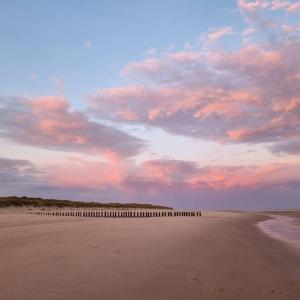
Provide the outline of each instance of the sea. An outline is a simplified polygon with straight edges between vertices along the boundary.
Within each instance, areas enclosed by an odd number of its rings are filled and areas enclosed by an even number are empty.
[[[300,217],[294,217],[283,215],[267,214],[273,218],[260,222],[257,224],[261,230],[267,234],[272,237],[288,244],[296,248],[300,251]]]

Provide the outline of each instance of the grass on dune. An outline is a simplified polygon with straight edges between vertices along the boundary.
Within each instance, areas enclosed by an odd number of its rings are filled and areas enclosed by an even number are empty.
[[[148,204],[130,203],[110,203],[88,202],[77,201],[63,200],[51,199],[35,198],[23,196],[23,197],[10,196],[8,197],[0,197],[0,208],[11,207],[50,207],[48,208],[55,207],[64,208],[68,207],[73,208],[108,208],[106,209],[115,208],[122,208],[126,209],[128,208],[151,209],[171,209],[173,208],[157,205]]]

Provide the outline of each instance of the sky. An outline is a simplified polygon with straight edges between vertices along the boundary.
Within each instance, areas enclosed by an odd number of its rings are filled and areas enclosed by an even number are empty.
[[[0,194],[104,202],[132,202],[162,204],[178,208],[223,209],[261,209],[300,208],[300,2],[291,0],[183,1],[170,0],[86,1],[23,1],[1,1],[0,24]]]

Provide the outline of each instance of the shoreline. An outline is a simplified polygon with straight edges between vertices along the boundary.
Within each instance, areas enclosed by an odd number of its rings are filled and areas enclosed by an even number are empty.
[[[21,213],[3,214],[0,217],[0,287],[4,299],[79,299],[209,299],[247,300],[260,299],[299,299],[300,293],[299,280],[300,256],[286,245],[262,233],[254,224],[268,219],[267,216],[251,213],[223,212],[213,212],[203,211],[203,216],[199,218],[181,217],[177,218],[127,219],[102,219],[29,215]]]
[[[295,213],[291,214],[287,214],[287,212],[282,214],[278,213],[276,214],[272,213],[268,213],[267,216],[270,217],[269,219],[259,222],[255,225],[265,234],[291,247],[300,253],[300,212]]]

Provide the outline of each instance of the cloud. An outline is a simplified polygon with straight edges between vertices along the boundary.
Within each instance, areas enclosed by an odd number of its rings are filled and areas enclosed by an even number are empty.
[[[253,1],[241,0],[237,0],[237,5],[240,12],[243,16],[248,24],[253,28],[261,30],[274,30],[278,29],[281,25],[282,21],[276,12],[280,11],[284,15],[294,13],[298,13],[300,10],[300,6],[298,1],[278,0],[257,0]]]
[[[247,11],[269,10],[282,10],[290,12],[296,12],[300,11],[300,6],[298,1],[278,0],[248,0],[237,0],[237,4],[239,8],[239,9]]]
[[[0,168],[1,172],[8,174],[20,175],[20,176],[24,174],[33,175],[36,173],[32,163],[30,161],[26,160],[12,159],[0,157]]]
[[[256,45],[249,45],[232,52],[220,52],[210,53],[204,57],[200,54],[193,65],[184,63],[180,60],[176,62],[173,57],[154,64],[146,60],[137,66],[127,66],[127,72],[135,72],[152,83],[148,85],[134,85],[100,90],[97,94],[90,96],[89,101],[92,111],[100,116],[115,121],[149,125],[162,128],[172,133],[217,141],[234,142],[245,142],[260,143],[280,140],[290,137],[298,137],[300,123],[299,119],[300,79],[299,75],[300,63],[300,45],[297,41],[280,45],[275,48]]]
[[[293,3],[281,1],[237,1],[242,15],[259,12],[259,18],[251,20],[251,26],[242,31],[240,45],[231,50],[220,48],[208,50],[204,48],[192,51],[186,49],[158,54],[153,58],[130,62],[123,68],[122,73],[130,83],[126,86],[114,87],[107,89],[101,89],[88,97],[91,112],[96,116],[117,122],[157,127],[174,134],[224,143],[280,143],[286,140],[300,138],[300,132],[300,99],[300,32],[296,30],[297,24],[289,24],[286,13],[280,22],[286,26],[262,27],[262,18],[268,17],[277,18],[277,9],[286,12]],[[232,27],[227,27],[212,33],[212,41],[232,32]],[[248,25],[248,14],[245,19]]]
[[[287,33],[298,33],[296,32],[300,31],[300,23],[293,25],[284,24],[282,25],[282,29]]]
[[[287,6],[287,11],[291,13],[295,13],[300,12],[300,5],[299,1],[297,1],[293,3],[289,3],[291,4]]]
[[[199,53],[190,51],[184,51],[180,52],[177,52],[169,54],[169,56],[170,60],[175,62],[176,63],[194,63],[198,61],[199,57]]]
[[[119,191],[119,197],[138,194],[139,196],[146,195],[153,197],[169,191],[165,197],[173,197],[172,189],[176,190],[181,188],[189,193],[194,192],[194,193],[206,191],[223,191],[241,189],[250,189],[271,188],[275,185],[285,186],[292,182],[300,182],[300,170],[299,165],[285,164],[271,164],[260,166],[224,166],[220,165],[212,166],[201,166],[194,162],[164,159],[146,161],[139,164],[132,162],[122,163],[114,160],[106,162],[72,160],[66,165],[59,165],[54,168],[48,167],[48,181],[54,186],[60,186],[80,188],[112,188]],[[82,178],[82,173],[87,174],[87,178]]]
[[[204,40],[209,43],[215,43],[219,40],[225,36],[230,35],[236,34],[235,33],[233,30],[233,28],[228,26],[228,27],[219,28],[219,29],[209,32],[205,37],[204,35]]]
[[[141,62],[131,62],[122,69],[121,74],[123,76],[132,76],[142,80],[147,79],[145,80],[152,78],[156,76],[159,76],[161,71],[171,73],[172,68],[173,67],[162,60],[154,58],[148,58]]]
[[[32,189],[33,187],[38,186],[41,182],[39,177],[42,173],[28,160],[23,160],[4,158],[0,157],[0,185],[1,195],[13,195],[16,191],[16,193],[20,192],[21,194]]]
[[[113,127],[96,122],[91,121],[84,113],[72,110],[68,102],[65,98],[56,96],[46,96],[32,99],[22,98],[5,98],[1,100],[0,109],[0,124],[1,128],[0,132],[0,136],[8,140],[21,144],[44,148],[54,150],[89,153],[92,154],[102,154],[106,155],[113,154],[126,157],[138,154],[144,146],[143,141]]]
[[[91,41],[87,41],[84,43],[84,47],[87,49],[91,49],[92,47],[92,42]]]
[[[154,55],[157,51],[157,49],[155,48],[150,48],[146,50],[146,55]]]
[[[148,199],[153,202],[174,205],[178,207],[186,207],[190,206],[213,209],[225,209],[234,208],[253,209],[273,207],[297,207],[300,177],[299,165],[285,164],[273,164],[262,166],[200,166],[192,162],[169,160],[157,160],[146,162],[140,166],[136,173],[126,177],[123,182],[123,186],[125,194],[129,195],[134,199]],[[286,201],[282,201],[283,194]]]
[[[49,165],[41,167],[34,166],[31,162],[24,160],[12,160],[0,157],[0,186],[2,194],[11,195],[20,195],[37,196],[64,199],[90,200],[116,202],[150,202],[160,204],[174,205],[178,207],[192,207],[216,209],[242,208],[295,207],[298,200],[297,196],[299,191],[300,175],[300,166],[296,164],[271,164],[263,166],[200,166],[194,162],[164,159],[147,161],[139,164],[112,159],[105,162],[88,160],[84,160],[77,157],[70,157],[66,162],[55,165]],[[279,198],[285,195],[285,201]]]
[[[237,0],[238,7],[241,9],[249,11],[253,11],[259,9],[263,9],[269,7],[269,6],[271,3],[270,1],[266,0],[258,0],[254,1],[242,0]]]
[[[106,161],[81,159],[80,157],[68,157],[64,163],[56,164],[47,164],[47,174],[44,178],[47,182],[53,186],[59,186],[73,188],[71,187],[89,189],[112,187],[116,189],[120,188],[120,185],[124,178],[130,170],[130,163],[126,160],[114,155],[110,155],[112,156],[106,157]],[[79,175],[84,173],[84,176]]]
[[[175,160],[162,159],[158,160],[147,161],[140,165],[135,174],[127,177],[133,177],[136,183],[141,182],[151,182],[160,185],[183,185],[190,189],[220,189],[241,188],[250,187],[255,188],[263,186],[268,186],[276,184],[284,184],[293,180],[300,181],[300,173],[298,166],[286,164],[271,164],[260,166],[224,166],[220,165],[210,166],[200,166],[194,162],[183,161]]]
[[[276,143],[272,146],[270,148],[272,152],[282,154],[286,154],[299,155],[300,153],[300,140],[291,140],[283,142],[277,143]]]

